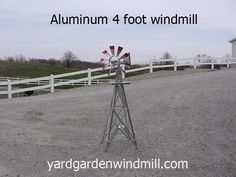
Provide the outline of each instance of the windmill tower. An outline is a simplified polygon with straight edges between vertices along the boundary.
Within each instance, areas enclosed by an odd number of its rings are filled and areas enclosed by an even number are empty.
[[[110,106],[110,111],[106,121],[106,124],[104,129],[101,143],[105,142],[106,140],[106,151],[107,151],[111,143],[118,132],[120,132],[126,136],[134,145],[137,149],[137,143],[135,137],[134,129],[132,123],[130,114],[128,104],[124,87],[124,85],[129,84],[131,83],[127,82],[124,82],[122,78],[122,72],[126,72],[122,69],[122,65],[124,65],[128,67],[130,67],[131,63],[130,58],[130,54],[128,53],[123,54],[120,58],[121,51],[122,53],[123,48],[119,46],[116,55],[115,52],[115,47],[110,45],[110,49],[111,53],[110,53],[106,50],[102,51],[107,57],[107,59],[102,58],[100,61],[105,63],[107,67],[111,67],[109,72],[113,69],[115,69],[116,74],[116,78],[114,82],[110,83],[114,86],[112,98]]]

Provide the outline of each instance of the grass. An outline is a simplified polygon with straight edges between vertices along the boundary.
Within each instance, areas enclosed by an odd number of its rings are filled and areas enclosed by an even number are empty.
[[[67,68],[60,66],[52,66],[48,64],[41,63],[25,62],[14,62],[4,61],[0,61],[0,76],[5,77],[27,78],[35,78],[39,77],[48,76],[52,74],[55,75],[59,74],[72,72],[79,71],[79,69],[73,68]],[[83,74],[71,76],[60,78],[63,79],[78,79],[82,78],[87,77],[87,73],[86,73],[84,74]],[[93,76],[98,75],[104,73],[102,72],[93,72],[92,74]]]
[[[6,62],[0,61],[0,76],[7,77],[14,77],[33,78],[47,76],[48,76],[51,74],[58,74],[76,71],[78,71],[78,69],[72,68],[66,68],[58,66],[53,66],[46,64],[41,63],[23,62]]]

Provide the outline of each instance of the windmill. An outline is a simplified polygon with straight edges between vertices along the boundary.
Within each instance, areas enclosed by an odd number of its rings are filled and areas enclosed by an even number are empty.
[[[128,82],[124,82],[122,76],[122,72],[126,72],[122,69],[122,65],[127,66],[125,67],[130,67],[131,65],[130,53],[124,53],[122,56],[121,54],[123,47],[118,46],[117,52],[115,52],[115,46],[110,46],[110,53],[106,50],[105,49],[102,53],[107,57],[105,59],[101,57],[100,62],[104,62],[106,67],[110,67],[110,69],[109,74],[113,68],[114,69],[116,73],[116,77],[114,82],[111,82],[112,85],[114,85],[112,98],[110,106],[110,111],[106,121],[106,124],[104,129],[101,143],[105,142],[106,140],[106,151],[107,151],[111,143],[118,132],[120,132],[126,136],[134,145],[137,149],[137,142],[136,142],[134,130],[131,119],[124,87],[125,84],[131,84]]]

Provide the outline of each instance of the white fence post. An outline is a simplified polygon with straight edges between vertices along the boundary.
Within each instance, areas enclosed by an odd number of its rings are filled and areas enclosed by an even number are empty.
[[[53,93],[54,93],[54,76],[52,75],[50,75],[50,92]]]
[[[211,61],[211,70],[214,70],[214,58],[212,58]]]
[[[227,68],[231,67],[230,66],[230,59],[227,59]]]
[[[122,69],[124,72],[122,72],[122,77],[124,80],[125,76],[125,66],[123,63],[122,68]]]
[[[149,73],[153,73],[153,60],[151,58],[150,60],[149,63],[150,61],[149,65],[150,69],[149,68]]]
[[[11,99],[12,97],[12,87],[11,80],[8,80],[8,99]]]
[[[176,58],[174,58],[174,71],[177,71],[177,65]]]
[[[90,87],[91,83],[91,70],[92,69],[88,68],[88,84]]]
[[[194,64],[194,69],[198,68],[197,67],[196,60],[196,58],[193,59],[194,61],[193,60]]]

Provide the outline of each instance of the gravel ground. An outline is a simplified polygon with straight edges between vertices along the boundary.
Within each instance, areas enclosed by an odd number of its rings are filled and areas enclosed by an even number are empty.
[[[138,144],[138,151],[124,136],[118,136],[110,147],[108,152],[104,152],[105,146],[100,144],[101,137],[109,107],[113,87],[106,85],[80,88],[32,97],[7,100],[0,100],[0,176],[17,177],[43,177],[47,176],[64,177],[70,176],[93,177],[164,177],[227,177],[236,177],[236,68],[225,70],[187,74],[168,77],[149,77],[142,80],[134,79],[131,84],[126,86],[126,90]],[[187,160],[189,164],[189,169],[148,169],[112,169],[89,169],[76,172],[70,169],[48,171],[47,161],[58,160],[70,160],[93,160],[97,158],[101,160],[121,160],[125,159],[134,161],[138,159],[147,160],[154,158],[159,158],[163,161],[168,160]]]

